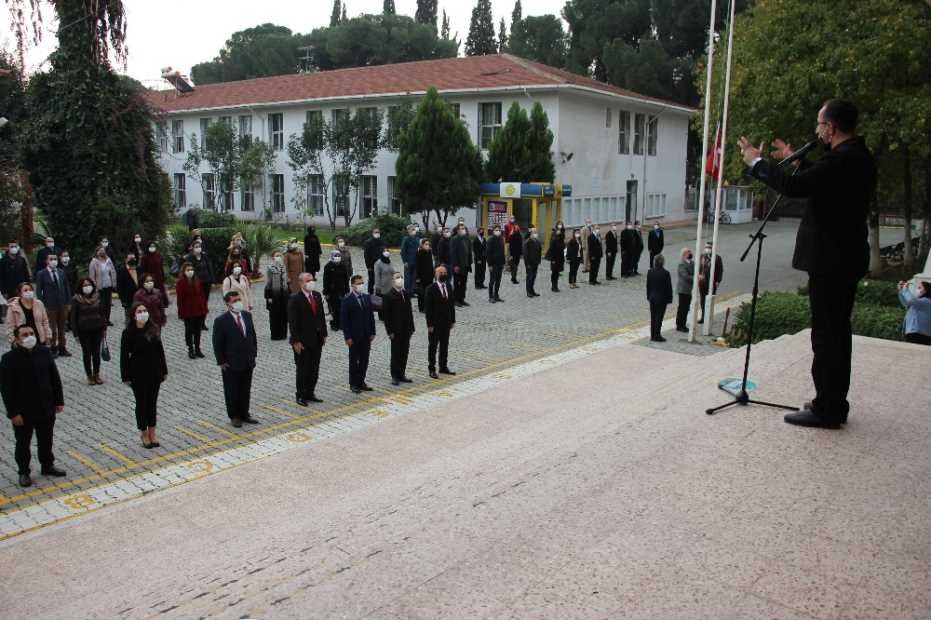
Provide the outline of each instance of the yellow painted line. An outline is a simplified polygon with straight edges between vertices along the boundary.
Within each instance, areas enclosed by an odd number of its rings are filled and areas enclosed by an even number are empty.
[[[137,466],[137,464],[134,460],[109,446],[105,443],[100,443],[99,449],[109,455],[128,466],[133,467]]]
[[[8,503],[10,503],[11,500],[0,494],[0,506],[2,506]]]
[[[285,410],[275,406],[269,405],[260,405],[260,407],[273,413],[276,413],[283,416],[287,418],[293,419],[302,417]]]
[[[70,456],[90,469],[99,475],[105,474],[106,469],[102,467],[86,456],[73,450],[68,452]]]
[[[215,431],[228,437],[234,439],[239,439],[240,437],[230,431],[210,422],[206,421],[197,421],[197,425],[198,424],[205,427]]]
[[[177,426],[176,430],[196,440],[200,441],[204,443],[213,443],[211,439],[207,436],[182,426]]]

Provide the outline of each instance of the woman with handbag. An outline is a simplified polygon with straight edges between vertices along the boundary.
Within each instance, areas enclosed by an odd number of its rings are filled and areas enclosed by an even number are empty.
[[[289,280],[284,264],[284,259],[281,251],[275,250],[272,254],[272,261],[266,271],[266,283],[264,289],[264,297],[266,301],[266,307],[269,313],[269,320],[271,335],[271,340],[283,340],[287,337],[288,325],[287,307],[289,296]]]
[[[150,314],[150,318],[160,329],[168,322],[164,310],[165,299],[161,290],[157,288],[154,276],[148,273],[143,276],[143,285],[134,295],[134,303],[143,303],[148,309]]]
[[[130,309],[131,320],[122,333],[121,342],[120,369],[122,382],[131,386],[135,399],[135,411],[137,427],[140,432],[143,446],[148,449],[160,447],[155,434],[157,410],[157,402],[160,386],[167,376],[167,365],[159,327],[152,321],[146,305],[140,302],[135,302]]]
[[[189,359],[203,358],[205,357],[201,350],[201,337],[208,309],[202,285],[196,274],[194,266],[190,263],[184,262],[180,269],[182,276],[176,283],[176,294],[178,310],[178,318],[184,322],[185,328],[185,341],[188,351]]]
[[[100,385],[104,383],[100,376],[101,345],[106,331],[106,321],[102,301],[93,280],[89,278],[83,278],[79,281],[77,292],[72,299],[70,320],[72,332],[81,345],[83,362],[88,385]]]

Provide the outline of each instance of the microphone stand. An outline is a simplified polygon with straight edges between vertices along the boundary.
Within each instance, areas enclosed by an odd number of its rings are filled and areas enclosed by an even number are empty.
[[[757,243],[757,252],[754,283],[752,293],[751,312],[748,330],[748,338],[741,387],[740,391],[731,402],[706,410],[706,415],[713,415],[722,410],[735,405],[747,406],[748,403],[792,411],[799,411],[798,407],[751,399],[747,391],[747,385],[755,319],[759,290],[760,270],[763,242],[767,235],[763,232],[771,217],[782,200],[783,195],[779,195],[761,222],[759,227],[755,233],[750,235],[750,243],[740,258],[741,263],[745,261],[751,249]],[[797,166],[791,175],[794,177],[799,168]],[[719,383],[719,389],[725,390],[723,386]],[[788,163],[789,158],[780,163]],[[711,266],[712,272],[715,266]]]

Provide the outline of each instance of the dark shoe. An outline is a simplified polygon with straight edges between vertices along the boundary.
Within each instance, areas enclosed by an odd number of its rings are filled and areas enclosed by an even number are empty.
[[[447,368],[441,368],[439,372],[446,375],[454,376],[457,374],[456,373]]]
[[[232,418],[231,421],[232,426],[236,428],[241,428],[243,424],[242,420],[241,420],[237,418]]]
[[[25,474],[19,474],[18,480],[19,486],[24,487],[28,487],[32,485],[32,480],[29,474],[23,473]]]
[[[359,386],[362,391],[373,391],[374,389],[368,385],[363,383],[361,386]]]
[[[195,347],[195,357],[200,358],[205,358],[205,355],[204,355],[199,347]]]
[[[65,471],[54,466],[50,466],[48,467],[43,467],[41,470],[41,474],[46,476],[59,477],[63,477],[67,475],[66,471]]]
[[[496,297],[495,300],[496,303],[504,303],[502,302],[506,301],[499,297]]]
[[[50,350],[51,357],[54,359],[56,359],[59,355],[59,354],[57,350],[58,349],[52,348]]]
[[[321,403],[324,401],[312,394],[311,396],[306,399],[309,402],[317,403]]]
[[[299,398],[296,398],[296,402],[299,406],[306,407],[308,406],[308,401],[301,397],[297,397]]]
[[[814,406],[812,401],[806,401],[803,405],[803,410],[807,409],[808,410],[814,410]],[[846,424],[848,417],[848,413],[845,412],[839,416],[839,420],[841,424]]]
[[[205,325],[202,326],[202,331],[208,331],[208,327]]]
[[[651,338],[651,341],[656,342],[665,342],[667,341],[664,337],[660,336],[661,337]]]
[[[64,357],[71,357],[72,355],[70,352],[63,348],[59,348],[59,356]]]
[[[471,305],[468,302],[464,301],[462,302],[462,306],[468,307]]]
[[[616,278],[612,276],[608,276],[605,278],[607,281],[611,281],[616,280]]]
[[[143,447],[146,449],[153,449],[155,445],[156,444],[150,443],[143,443]]]
[[[250,415],[249,415],[243,420],[245,423],[252,424],[258,424],[261,422]]]
[[[489,298],[489,303],[497,303],[497,300],[493,298]]]
[[[535,296],[531,293],[528,293],[526,294],[528,298],[532,298]]]
[[[114,326],[114,325],[109,319],[107,322],[107,326]]]
[[[399,379],[400,382],[407,383],[412,383],[413,381],[409,378],[405,376]]]
[[[193,347],[188,347],[188,355],[189,359],[196,359]]]
[[[356,394],[360,394],[362,391],[361,389],[355,386],[351,386],[350,388],[352,392]]]
[[[397,379],[393,379],[392,378],[391,383],[394,386],[398,386],[400,385],[400,381]]]
[[[151,444],[152,449],[153,448],[157,448],[160,447],[160,443],[159,442],[155,442]]]
[[[784,421],[789,424],[806,427],[832,429],[839,429],[841,424],[839,419],[835,419],[821,416],[810,409],[804,409],[798,412],[789,413],[784,416]]]
[[[677,327],[676,330],[680,332],[687,333],[689,332],[689,328],[685,327]]]
[[[460,308],[465,306],[465,304],[461,302],[455,302],[455,307],[459,307]]]
[[[429,376],[433,379],[439,379],[439,377],[436,371],[431,370],[429,373]]]

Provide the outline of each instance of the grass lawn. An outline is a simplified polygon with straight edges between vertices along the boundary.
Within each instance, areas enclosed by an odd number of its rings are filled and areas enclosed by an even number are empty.
[[[287,227],[279,225],[273,225],[273,232],[275,243],[285,244],[289,239],[293,237],[297,238],[299,242],[303,242],[303,239],[306,233],[306,228],[302,226],[293,226]],[[317,235],[322,244],[333,244],[336,235],[327,228],[317,227]]]

